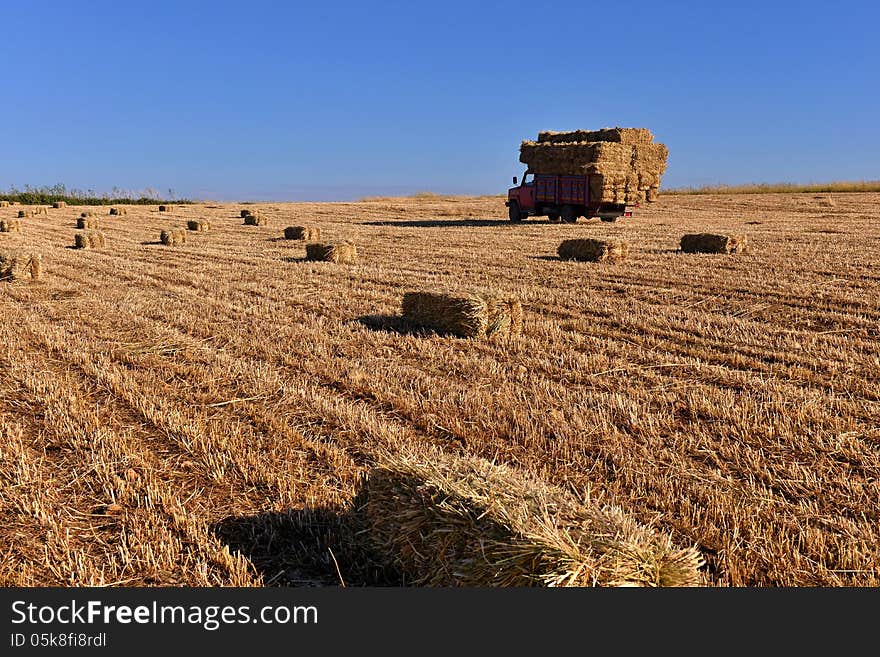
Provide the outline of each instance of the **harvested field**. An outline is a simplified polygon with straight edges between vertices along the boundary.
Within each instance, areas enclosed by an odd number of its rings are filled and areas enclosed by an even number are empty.
[[[818,206],[810,194],[663,195],[629,219],[561,225],[541,221],[507,222],[502,198],[385,199],[359,203],[277,204],[271,215],[275,226],[318,224],[333,238],[366,246],[356,265],[343,267],[302,260],[301,247],[241,224],[236,204],[191,207],[214,226],[198,249],[158,247],[156,206],[130,207],[127,219],[102,227],[113,249],[73,251],[69,226],[57,217],[35,216],[20,235],[0,234],[0,251],[14,247],[42,255],[48,265],[39,285],[0,285],[0,585],[331,585],[364,583],[376,572],[344,539],[358,515],[354,502],[383,453],[431,452],[487,459],[531,480],[614,509],[682,551],[694,545],[707,564],[699,570],[704,583],[723,586],[879,586],[880,576],[880,193],[834,193],[834,209]],[[400,320],[401,298],[407,291],[488,289],[520,299],[524,313],[522,334],[509,341],[470,340],[408,329]],[[561,240],[624,240],[631,245],[625,266],[585,266],[555,259]],[[748,234],[750,251],[731,257],[694,256],[678,252],[683,233]],[[1,208],[0,219],[14,219],[16,208]],[[402,582],[383,570],[382,583]]]

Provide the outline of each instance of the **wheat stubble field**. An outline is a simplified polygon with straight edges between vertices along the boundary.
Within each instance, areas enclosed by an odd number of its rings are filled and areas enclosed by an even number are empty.
[[[511,226],[500,198],[378,199],[353,203],[257,204],[270,220],[267,226],[242,226],[238,204],[175,206],[170,214],[139,206],[116,218],[96,207],[107,247],[96,251],[71,249],[79,206],[22,219],[22,233],[0,234],[0,250],[16,247],[42,253],[45,273],[41,282],[0,285],[0,585],[267,585],[363,583],[365,568],[335,538],[334,528],[378,450],[425,446],[483,456],[610,504],[702,551],[707,585],[880,585],[880,194],[834,194],[833,206],[809,194],[663,196],[631,220],[560,225],[537,221]],[[526,312],[523,336],[498,343],[411,331],[397,317],[406,290],[482,289],[518,295]],[[361,258],[357,265],[305,262],[303,243],[280,239],[285,225],[319,224],[323,238],[354,240]],[[562,262],[555,257],[558,242],[569,237],[613,237],[630,241],[629,260],[618,264]],[[746,232],[752,251],[725,257],[676,253],[683,232]],[[173,248],[157,244],[160,229],[206,218],[214,227]],[[0,219],[15,217],[14,207],[0,209]]]

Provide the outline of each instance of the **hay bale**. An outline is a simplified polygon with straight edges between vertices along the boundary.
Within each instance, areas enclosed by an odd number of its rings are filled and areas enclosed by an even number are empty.
[[[77,229],[96,229],[100,226],[97,218],[93,216],[88,216],[86,217],[81,217],[77,218]]]
[[[836,205],[832,197],[824,195],[814,196],[813,199],[815,200],[818,207],[832,208]]]
[[[250,215],[251,214],[251,210],[247,209],[242,209],[240,212],[240,218],[244,218]]]
[[[80,249],[99,249],[105,247],[105,238],[104,233],[88,231],[90,232],[78,233],[75,234],[75,248]]]
[[[41,254],[30,254],[26,256],[22,256],[9,254],[0,254],[0,280],[9,282],[19,280],[26,280],[37,281],[42,278],[42,258]]]
[[[162,230],[160,234],[160,240],[163,245],[170,246],[174,246],[184,244],[186,243],[187,239],[185,230],[181,228],[169,228],[171,229]]]
[[[40,206],[33,209],[33,215],[36,216],[40,215],[44,215],[48,216],[48,208],[43,206]]]
[[[21,232],[21,222],[17,219],[11,219],[7,220],[0,220],[0,233]]]
[[[310,243],[306,245],[306,259],[312,261],[324,261],[342,264],[356,264],[358,258],[356,246],[351,241],[344,241],[331,244],[319,243]]]
[[[522,329],[523,314],[521,303],[516,298],[480,293],[474,293],[458,296],[449,294],[419,291],[406,293],[402,300],[402,314],[405,319],[415,325],[462,337],[507,337],[519,334]]]
[[[631,519],[619,508],[577,498],[569,492],[502,465],[469,455],[458,456],[428,449],[424,454],[397,453],[380,455],[377,466],[369,472],[356,499],[354,509],[369,547],[387,565],[405,576],[409,585],[428,586],[499,587],[524,586],[694,586],[701,583],[702,556],[695,547],[678,548],[670,537]]]
[[[17,218],[33,217],[37,213],[32,209],[22,209],[17,212]]]
[[[54,201],[52,207],[55,209],[66,208],[68,204],[64,201],[56,201],[55,203]]]
[[[257,226],[266,225],[268,222],[268,218],[260,212],[255,211],[250,213],[244,217],[244,224],[247,225]]]
[[[127,208],[122,208],[112,207],[108,210],[110,215],[119,216],[126,215],[127,213]]]
[[[84,211],[80,213],[80,217],[84,218],[89,217],[94,217],[98,214],[94,211]]]
[[[626,144],[647,144],[653,142],[654,137],[650,130],[643,128],[627,128],[616,127],[612,128],[605,128],[594,131],[578,130],[565,132],[545,131],[539,132],[538,141],[549,143],[582,142],[614,142]]]
[[[293,240],[313,241],[320,239],[321,233],[320,228],[316,226],[292,226],[284,228],[284,239]]]
[[[557,249],[558,256],[564,260],[571,260],[595,262],[618,262],[627,258],[629,246],[627,242],[595,239],[569,239],[562,242]]]
[[[206,232],[210,230],[211,226],[210,222],[203,220],[187,220],[187,226],[188,230],[192,231],[201,232]]]
[[[688,253],[706,253],[717,254],[744,253],[747,247],[747,239],[745,235],[729,235],[705,233],[683,235],[680,242],[681,251]]]
[[[158,210],[160,212],[168,212],[172,211],[173,207],[174,206],[166,205],[159,205]]]
[[[0,200],[0,208],[10,207],[10,202],[6,200]]]

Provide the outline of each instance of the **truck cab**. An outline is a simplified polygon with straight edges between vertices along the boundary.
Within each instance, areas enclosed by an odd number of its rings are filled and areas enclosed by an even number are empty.
[[[508,199],[505,204],[508,208],[509,218],[511,222],[519,222],[535,212],[535,194],[534,175],[527,171],[522,175],[522,182],[518,184],[518,180],[516,176],[512,178],[514,186],[508,189]]]

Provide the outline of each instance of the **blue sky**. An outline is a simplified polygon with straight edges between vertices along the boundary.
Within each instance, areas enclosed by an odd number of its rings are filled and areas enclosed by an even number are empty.
[[[329,200],[426,191],[445,193],[501,193],[523,169],[518,160],[519,141],[543,131],[620,125],[648,127],[671,149],[664,187],[721,183],[880,179],[880,10],[874,2],[699,2],[339,2],[287,3],[265,2],[53,2],[1,0],[3,33],[0,39],[0,78],[5,89],[0,107],[0,187],[62,183],[106,192],[113,188],[174,190],[178,196],[219,199]]]

